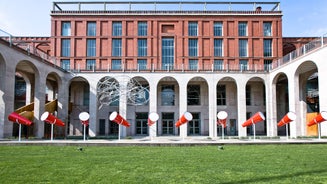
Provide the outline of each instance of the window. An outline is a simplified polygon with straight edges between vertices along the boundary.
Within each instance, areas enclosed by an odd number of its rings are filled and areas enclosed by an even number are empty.
[[[162,41],[162,69],[164,70],[169,69],[173,69],[174,67],[174,38],[163,38]]]
[[[251,86],[250,85],[246,85],[246,105],[251,105]]]
[[[190,59],[189,62],[189,70],[198,70],[198,60],[196,59]]]
[[[248,55],[248,40],[242,39],[240,39],[239,42],[239,57],[247,57]]]
[[[163,85],[161,88],[161,105],[164,106],[173,106],[175,105],[174,101],[175,103],[175,96],[174,85]]]
[[[174,132],[174,121],[175,121],[174,117],[174,113],[164,113],[163,111],[162,116],[162,134],[165,135],[172,135]]]
[[[96,56],[96,40],[94,39],[87,39],[87,57],[92,57]]]
[[[96,36],[96,22],[87,22],[87,36]]]
[[[272,36],[271,25],[273,24],[270,22],[264,22],[263,25],[264,36]]]
[[[71,23],[69,22],[62,22],[62,29],[61,36],[71,36]]]
[[[201,123],[199,122],[201,122],[200,119],[200,113],[192,113],[193,118],[192,119],[192,120],[188,122],[188,134],[191,135],[200,135],[201,126],[200,128]]]
[[[223,70],[224,69],[223,64],[223,60],[214,60],[214,70]]]
[[[118,135],[119,131],[119,124],[118,124],[114,122],[109,120],[109,128],[108,126],[109,130],[109,132],[108,130],[109,135]],[[110,115],[112,112],[109,112]]]
[[[223,32],[223,26],[222,22],[214,22],[214,36],[222,36],[223,34],[222,30]]]
[[[267,71],[271,70],[272,64],[272,60],[264,60],[264,70]]]
[[[70,70],[70,60],[64,59],[62,60],[61,61],[61,68],[63,68],[65,70]]]
[[[195,57],[193,56],[198,56],[198,39],[189,39],[188,47],[189,55],[189,56],[193,57],[191,56]]]
[[[137,61],[138,65],[138,69],[141,70],[146,70],[147,68],[147,60],[143,59],[138,59]]]
[[[88,84],[87,84],[83,86],[83,105],[85,106],[89,106],[89,102],[90,92],[90,88]]]
[[[137,112],[139,113],[135,113],[136,129],[136,134],[139,135],[147,135],[148,133],[148,127],[147,123],[148,117],[148,113],[144,112]]]
[[[113,22],[112,25],[112,36],[122,36],[122,22]]]
[[[224,85],[217,85],[217,105],[226,105],[226,86]]]
[[[222,57],[223,55],[223,40],[221,39],[214,39],[214,56],[217,57]]]
[[[119,59],[116,59],[112,60],[112,68],[110,69],[115,70],[121,70],[122,69],[121,64],[121,60]]]
[[[122,40],[120,39],[112,39],[112,56],[119,57],[122,55]]]
[[[248,60],[240,60],[239,62],[239,66],[241,71],[248,70]]]
[[[200,89],[200,85],[188,85],[187,88],[187,105],[200,105],[200,96],[201,98]]]
[[[61,42],[61,56],[64,57],[69,57],[70,55],[70,39],[62,39]]]
[[[238,32],[239,36],[247,36],[247,22],[239,22],[238,27]]]
[[[147,56],[147,39],[138,39],[138,55],[139,57],[143,57]]]
[[[105,135],[105,119],[99,119],[99,134],[100,136],[103,135],[101,136]]]
[[[86,70],[94,70],[96,65],[96,61],[93,59],[87,59],[86,62]]]
[[[147,22],[138,22],[138,36],[147,36]]]
[[[264,39],[264,57],[272,57],[272,40],[270,39]]]
[[[198,34],[198,23],[196,22],[189,22],[188,25],[188,36],[197,36]]]

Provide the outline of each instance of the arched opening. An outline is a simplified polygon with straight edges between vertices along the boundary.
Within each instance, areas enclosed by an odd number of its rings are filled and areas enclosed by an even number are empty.
[[[224,135],[233,136],[237,136],[238,134],[238,121],[237,123],[238,116],[238,112],[237,108],[238,104],[237,95],[237,87],[235,79],[231,77],[224,77],[217,83],[216,90],[217,95],[216,100],[217,110],[217,114],[221,111],[226,111],[228,115],[226,123],[226,128],[221,127],[223,126],[217,125],[217,135],[220,136],[222,135],[222,131],[224,130]]]
[[[171,77],[163,77],[159,82],[157,88],[158,96],[157,100],[158,112],[160,118],[159,119],[157,127],[157,131],[159,136],[167,135],[171,136],[174,135],[178,135],[178,128],[175,127],[175,122],[179,117],[179,86],[175,78]]]
[[[83,126],[78,117],[81,112],[89,112],[89,107],[90,87],[88,82],[85,78],[81,77],[76,77],[72,79],[71,78],[69,89],[69,107],[68,112],[69,116],[67,124],[67,131],[69,136],[81,136],[84,134],[83,129],[84,131]],[[86,135],[88,135],[88,131],[89,129],[87,126],[86,131]]]
[[[209,96],[208,87],[207,81],[204,78],[200,77],[194,77],[188,82],[187,89],[187,111],[191,113],[193,117],[192,121],[191,119],[188,123],[187,129],[188,127],[187,134],[189,136],[208,136],[209,134],[209,116],[208,111],[209,113],[209,108],[208,103],[209,105],[208,96]]]
[[[266,118],[266,91],[264,81],[262,78],[257,77],[253,77],[247,82],[246,87],[246,119],[248,119],[252,117],[255,113],[259,112],[263,113]],[[267,124],[265,119],[263,122],[256,123],[255,125],[255,129],[253,128],[254,126],[247,126],[247,136],[255,135],[259,135],[266,136],[267,134]]]

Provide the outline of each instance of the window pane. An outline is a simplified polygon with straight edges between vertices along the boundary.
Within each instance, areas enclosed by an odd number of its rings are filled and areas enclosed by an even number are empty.
[[[86,70],[94,70],[95,68],[96,61],[93,59],[89,59],[87,60],[86,61]]]
[[[174,38],[163,38],[162,41],[162,69],[164,70],[169,69],[173,69],[174,67]]]
[[[214,39],[214,56],[218,57],[222,57],[223,55],[223,40],[221,39]]]
[[[239,56],[242,57],[247,57],[248,55],[247,56],[248,50],[248,40],[239,40]]]
[[[141,70],[146,70],[147,68],[147,60],[145,60],[139,59],[138,61],[137,59],[138,65],[138,69]]]
[[[264,31],[264,36],[272,36],[271,27],[271,22],[265,22],[263,23]]]
[[[226,86],[224,85],[217,85],[217,105],[226,105]]]
[[[238,26],[238,30],[239,36],[247,36],[247,22],[239,22]]]
[[[122,36],[122,22],[113,22],[112,25],[112,35],[115,36]]]
[[[214,70],[223,70],[223,60],[214,60]]]
[[[190,59],[189,62],[189,70],[198,70],[198,60],[196,59]]]
[[[87,36],[96,36],[96,22],[87,22]]]
[[[189,41],[188,45],[189,49],[188,48],[189,52],[189,56],[198,56],[198,39],[189,39]]]
[[[122,69],[121,66],[121,60],[119,59],[115,59],[117,60],[112,60],[112,68],[110,69],[115,70],[121,70]]]
[[[271,57],[272,55],[272,40],[270,39],[265,39],[264,42],[264,57]]]
[[[96,40],[94,39],[87,39],[87,56],[90,57],[96,56]]]
[[[248,60],[240,60],[239,64],[240,68],[241,71],[246,70],[248,70]]]
[[[222,36],[223,25],[222,22],[214,22],[214,36]]]
[[[198,34],[198,23],[196,22],[189,22],[188,25],[188,35],[191,36],[197,36]]]
[[[62,31],[61,35],[64,36],[71,36],[71,23],[69,22],[62,22]]]
[[[174,89],[174,85],[163,85],[161,89],[161,105],[164,106],[172,106],[176,104],[174,104],[175,94]]]
[[[120,39],[112,39],[112,56],[114,56],[118,57],[122,55],[122,40]]]
[[[250,85],[246,85],[246,105],[251,105],[251,86]]]
[[[138,39],[138,55],[139,57],[143,57],[147,56],[147,39]]]
[[[70,60],[64,60],[66,59],[62,60],[61,61],[61,68],[63,68],[65,70],[70,70]]]
[[[187,104],[190,105],[200,105],[200,85],[188,85],[187,88]]]
[[[61,47],[61,56],[64,57],[69,57],[70,55],[70,39],[62,39],[61,42],[62,42],[61,45],[62,49]]]
[[[269,71],[271,69],[272,65],[272,60],[264,60],[264,69],[265,71]]]
[[[147,22],[138,22],[138,36],[147,36]]]

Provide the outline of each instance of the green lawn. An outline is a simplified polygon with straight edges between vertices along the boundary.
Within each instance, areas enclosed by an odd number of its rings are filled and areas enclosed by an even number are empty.
[[[327,145],[319,144],[302,144],[300,145],[225,145],[223,151],[216,146],[135,146],[109,147],[83,147],[82,152],[75,146],[0,146],[0,183],[96,183],[179,183],[256,183],[327,183]]]

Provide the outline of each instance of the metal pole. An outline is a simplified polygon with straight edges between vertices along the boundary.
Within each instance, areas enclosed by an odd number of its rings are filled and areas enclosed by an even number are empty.
[[[84,142],[86,139],[86,125],[84,123],[83,127],[84,125]]]
[[[289,138],[288,133],[288,124],[286,124],[286,137],[288,141],[288,136]]]
[[[51,141],[53,141],[53,130],[54,124],[55,123],[51,124]]]
[[[19,143],[21,140],[21,124],[19,122]],[[17,123],[18,123],[18,122],[17,121]]]

